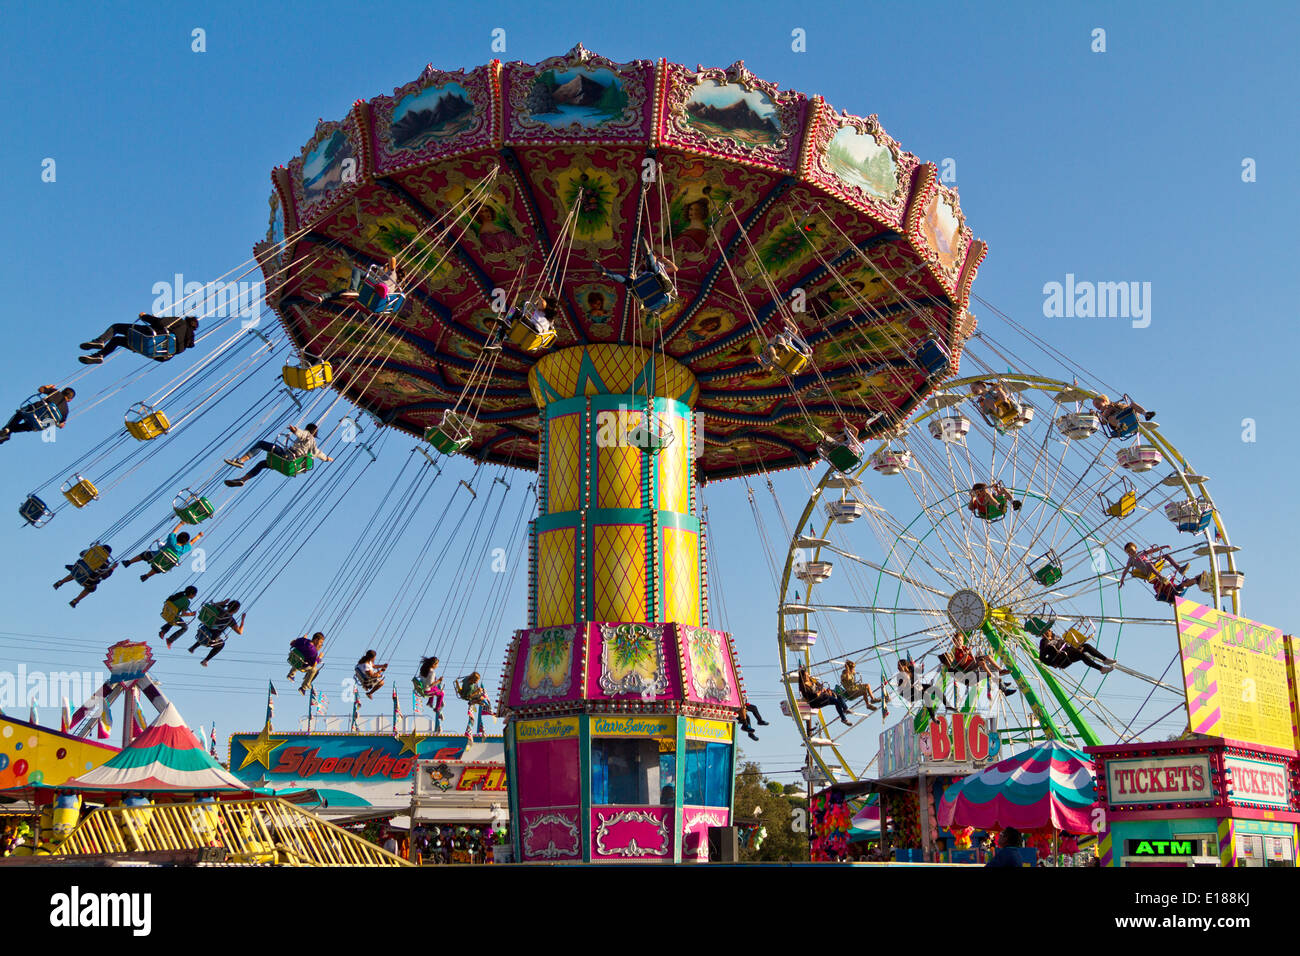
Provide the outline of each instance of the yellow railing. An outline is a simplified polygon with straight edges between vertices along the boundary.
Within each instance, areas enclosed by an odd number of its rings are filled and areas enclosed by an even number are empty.
[[[226,851],[228,862],[256,863],[297,866],[402,866],[411,864],[371,843],[317,817],[302,808],[272,797],[252,800],[99,808],[87,815],[53,853],[60,856],[71,856],[215,849]]]

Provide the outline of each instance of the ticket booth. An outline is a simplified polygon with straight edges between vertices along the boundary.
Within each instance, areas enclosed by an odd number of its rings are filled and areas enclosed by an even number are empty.
[[[1175,741],[1087,747],[1096,762],[1098,795],[1102,808],[1100,850],[1102,865],[1119,867],[1294,866],[1300,810],[1295,787],[1300,765],[1296,752],[1217,737],[1199,736]]]

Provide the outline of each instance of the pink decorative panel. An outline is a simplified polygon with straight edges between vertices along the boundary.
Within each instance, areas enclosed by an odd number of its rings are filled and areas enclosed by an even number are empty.
[[[588,640],[587,697],[592,700],[636,700],[649,701],[681,699],[680,659],[672,625],[640,622],[602,622],[592,625]]]
[[[581,673],[584,625],[565,625],[539,628],[520,631],[511,673],[509,704],[511,708],[521,710],[562,702],[582,699],[582,684]]]
[[[680,625],[675,628],[684,681],[685,697],[689,701],[720,706],[741,707],[740,689],[730,643],[725,632],[690,626]]]
[[[580,860],[582,856],[581,839],[578,810],[521,811],[521,830],[520,839],[523,859],[541,861]]]
[[[593,808],[591,812],[591,850],[593,859],[640,861],[673,858],[672,822],[674,813],[671,807],[611,807]]]

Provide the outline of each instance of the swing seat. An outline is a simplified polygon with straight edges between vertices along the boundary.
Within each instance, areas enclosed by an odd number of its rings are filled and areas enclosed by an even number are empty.
[[[848,524],[858,519],[864,514],[866,509],[863,503],[856,500],[842,499],[842,500],[827,502],[826,507],[827,514],[836,524]]]
[[[557,332],[548,320],[540,320],[523,310],[516,310],[512,316],[507,338],[511,344],[525,351],[534,351],[548,347],[556,340]]]
[[[161,548],[155,551],[149,561],[150,567],[162,574],[178,566],[180,562],[180,556],[172,551]]]
[[[1003,520],[1005,518],[1007,507],[1007,501],[999,503],[985,503],[980,510],[976,511],[976,516],[986,521],[993,523]]]
[[[92,570],[98,570],[108,563],[110,555],[103,545],[98,544],[94,544],[83,554],[79,560],[83,562]]]
[[[1088,634],[1076,627],[1071,627],[1064,632],[1062,639],[1069,645],[1078,648],[1089,642],[1090,638]]]
[[[1081,440],[1090,437],[1098,431],[1101,426],[1100,418],[1096,413],[1083,411],[1076,411],[1063,414],[1057,421],[1057,429],[1067,438],[1073,440]]]
[[[833,568],[832,562],[826,561],[806,561],[795,570],[796,577],[805,582],[811,584],[824,582],[831,576]]]
[[[285,365],[282,370],[282,379],[288,387],[300,390],[311,390],[323,387],[331,383],[333,379],[333,371],[331,363],[327,361],[318,364],[307,366],[299,366]]]
[[[33,494],[27,497],[18,509],[19,514],[29,524],[35,527],[41,527],[48,523],[54,515],[41,498]]]
[[[177,605],[170,601],[165,601],[161,611],[161,618],[168,624],[176,624],[181,618],[181,610]]]
[[[1102,423],[1107,437],[1114,439],[1126,439],[1138,433],[1138,415],[1130,409],[1120,416],[1118,420],[1118,425],[1112,425],[1108,423]]]
[[[127,349],[155,361],[165,361],[176,355],[176,339],[173,333],[158,333],[146,325],[133,325],[127,332]]]
[[[819,455],[833,467],[839,471],[847,473],[859,465],[863,455],[863,448],[860,442],[847,439],[834,442],[818,442],[817,449]]]
[[[1121,449],[1117,454],[1117,462],[1119,466],[1129,471],[1141,473],[1152,470],[1163,461],[1163,456],[1157,447],[1149,445],[1136,445]]]
[[[645,310],[652,313],[660,311],[672,302],[672,285],[663,271],[655,270],[638,275],[630,284],[630,289]]]
[[[182,493],[177,498],[173,505],[173,511],[177,518],[187,524],[198,524],[214,515],[214,509],[208,497]]]
[[[425,434],[425,439],[439,451],[448,455],[457,454],[469,445],[472,439],[472,431],[473,423],[467,417],[449,410],[444,412],[440,424],[430,427]]]
[[[314,463],[314,457],[310,455],[298,457],[293,457],[286,453],[273,452],[268,452],[266,461],[270,468],[288,477],[295,477],[301,473],[311,470]]]
[[[1015,402],[1000,400],[994,403],[992,416],[996,423],[1004,427],[1011,427],[1016,420],[1020,413],[1020,409]]]
[[[796,375],[806,369],[811,360],[812,354],[810,347],[797,337],[783,334],[775,337],[766,344],[759,356],[760,364],[779,371],[787,375]]]
[[[385,679],[383,675],[371,676],[367,675],[359,669],[354,669],[354,677],[363,692],[372,693],[382,687],[385,683]]]
[[[1055,622],[1055,618],[1046,618],[1039,616],[1033,616],[1025,620],[1025,630],[1034,635],[1040,637],[1048,631]]]
[[[963,414],[957,413],[944,415],[931,419],[928,425],[929,431],[934,438],[945,442],[959,442],[964,440],[971,428],[971,420]]]
[[[42,396],[38,394],[29,398],[25,404],[19,408],[19,413],[24,423],[30,428],[36,430],[42,430],[63,422],[63,416],[57,407],[50,403]]]
[[[361,286],[358,290],[358,303],[368,311],[377,314],[383,314],[394,313],[400,310],[405,300],[404,292],[389,292],[387,285],[367,279],[362,281]]]
[[[79,558],[72,567],[72,575],[74,582],[84,588],[97,583],[96,573],[83,559]]]
[[[170,431],[171,423],[163,411],[154,409],[145,403],[137,403],[128,411],[125,421],[126,428],[129,434],[138,440],[145,441],[151,440]]]
[[[99,492],[94,484],[77,474],[75,480],[71,479],[64,483],[61,490],[65,498],[76,508],[81,508],[98,498]]]
[[[917,349],[913,358],[914,365],[929,377],[939,376],[949,368],[949,357],[937,340],[929,339],[922,343]]]
[[[637,448],[644,452],[653,454],[670,446],[674,443],[676,436],[675,430],[670,426],[666,426],[653,415],[648,415],[646,420],[628,431],[626,438],[629,445]]]
[[[290,650],[287,659],[292,668],[296,670],[308,671],[312,669],[315,665],[310,664],[302,654],[295,648]]]
[[[1168,519],[1175,524],[1179,532],[1198,533],[1205,530],[1210,524],[1213,518],[1213,508],[1208,502],[1189,499],[1178,502],[1172,502],[1164,506],[1164,511]]]
[[[1132,569],[1130,573],[1135,578],[1149,582],[1154,580],[1155,576],[1163,571],[1166,561],[1161,557],[1156,559],[1153,563],[1155,571],[1153,572],[1144,569],[1136,568]]]
[[[211,602],[206,602],[202,606],[198,614],[197,619],[199,624],[210,628],[214,625],[220,617],[222,612],[220,607]]]
[[[215,630],[206,626],[200,626],[196,634],[196,641],[200,646],[211,648],[223,644],[225,640],[224,635],[224,629],[220,630]]]
[[[1119,519],[1125,518],[1132,514],[1136,507],[1137,495],[1135,490],[1127,490],[1114,503],[1106,503],[1106,498],[1102,498],[1104,505],[1104,512],[1107,516]]]
[[[818,633],[815,629],[801,628],[787,628],[784,632],[784,642],[788,650],[799,652],[809,651],[815,645]]]
[[[875,454],[871,460],[871,465],[878,473],[888,476],[893,476],[903,473],[911,463],[911,452],[904,450],[900,451],[884,450]]]
[[[1042,585],[1049,587],[1060,581],[1063,575],[1063,566],[1059,558],[1053,550],[1037,558],[1037,568],[1033,563],[1029,565],[1032,577]]]
[[[1033,576],[1036,581],[1046,587],[1050,587],[1060,581],[1063,575],[1063,569],[1056,565],[1049,564],[1038,569],[1033,572]]]

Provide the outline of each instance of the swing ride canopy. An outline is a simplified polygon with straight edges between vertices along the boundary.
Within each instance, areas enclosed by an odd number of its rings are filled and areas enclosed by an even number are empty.
[[[475,380],[494,311],[546,292],[558,292],[555,350],[591,344],[637,345],[667,354],[694,374],[687,400],[703,415],[706,438],[698,471],[701,480],[807,464],[820,430],[837,436],[845,425],[873,436],[905,418],[943,376],[954,374],[975,322],[964,309],[986,246],[971,237],[955,191],[939,182],[936,167],[904,151],[875,120],[835,112],[821,97],[780,90],[743,67],[693,69],[661,60],[616,63],[578,47],[537,64],[492,62],[467,71],[427,70],[392,94],[357,102],[342,122],[322,121],[298,158],[274,171],[268,238],[255,247],[272,307],[300,350],[334,363],[334,386],[383,422],[420,435],[459,403],[477,422],[468,455],[530,469],[538,464],[538,406],[527,373],[539,357],[506,343],[487,375]],[[353,269],[386,262],[397,256],[405,303],[395,316],[361,314],[337,301],[318,305],[314,297],[346,287]],[[601,272],[636,272],[642,239],[675,270],[676,301],[655,315],[643,313],[625,287]],[[790,379],[758,363],[758,351],[786,323],[793,323],[812,348],[813,364]],[[949,354],[948,369],[928,377],[909,360],[916,346],[933,339]],[[460,401],[470,385],[474,406]]]
[[[1050,826],[1062,831],[1077,834],[1092,833],[1091,809],[1096,800],[1093,764],[1085,752],[1049,741],[1005,759],[952,785],[946,790],[937,811],[940,827],[971,826],[982,829],[1014,827],[1024,831]]]
[[[80,777],[69,780],[58,788],[92,791],[192,792],[247,791],[248,787],[228,772],[206,752],[174,706],[170,703],[147,729],[110,760]]]

